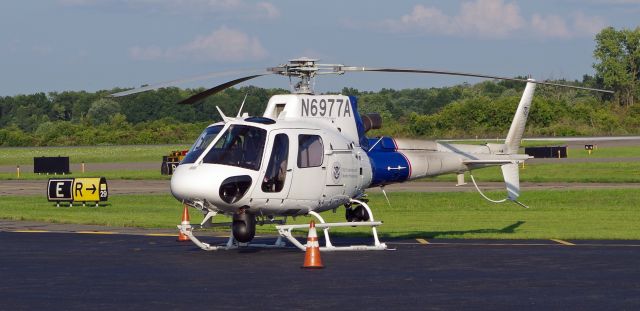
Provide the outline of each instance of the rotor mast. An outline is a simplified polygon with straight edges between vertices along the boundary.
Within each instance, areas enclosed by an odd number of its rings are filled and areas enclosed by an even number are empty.
[[[341,68],[343,65],[327,64],[317,64],[318,59],[313,59],[305,57],[300,58],[290,59],[288,64],[282,64],[276,67],[266,68],[269,72],[289,77],[289,78],[294,77],[300,80],[296,83],[292,85],[293,93],[298,94],[314,94],[312,82],[316,75],[325,74],[342,74],[345,72],[341,70],[336,70],[336,68]]]

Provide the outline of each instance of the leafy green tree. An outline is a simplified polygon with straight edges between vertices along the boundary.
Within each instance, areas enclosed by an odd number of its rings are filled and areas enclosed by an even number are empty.
[[[87,117],[92,121],[94,125],[97,125],[109,122],[110,118],[114,115],[120,112],[120,104],[113,100],[104,98],[96,101],[92,103],[87,113]]]
[[[617,97],[620,104],[627,106],[632,105],[639,96],[640,86],[640,27],[633,29],[625,29],[617,30],[612,27],[609,27],[602,30],[596,37],[596,47],[594,51],[594,56],[598,62],[594,64],[597,74],[597,78],[602,79],[603,83],[605,87],[611,88],[617,92]]]

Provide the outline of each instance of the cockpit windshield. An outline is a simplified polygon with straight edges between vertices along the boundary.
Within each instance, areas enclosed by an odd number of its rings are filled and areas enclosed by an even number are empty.
[[[217,125],[206,128],[196,141],[182,161],[181,164],[188,163],[194,163],[200,156],[209,145],[223,128],[223,125]]]
[[[266,130],[252,126],[240,125],[231,125],[217,141],[208,153],[204,156],[203,163],[220,164],[234,166],[256,170],[260,169],[261,160],[266,138]]]

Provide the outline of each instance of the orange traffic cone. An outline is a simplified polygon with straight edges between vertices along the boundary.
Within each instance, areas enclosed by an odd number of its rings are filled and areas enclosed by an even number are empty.
[[[184,206],[181,225],[184,226],[190,226],[190,219],[188,210],[188,206],[185,204]],[[182,242],[186,241],[190,241],[189,237],[181,232],[183,231],[181,230],[180,229],[179,234],[177,241]]]
[[[317,234],[315,227],[315,222],[311,221],[310,223],[308,236],[307,240],[305,257],[304,264],[301,268],[309,268],[320,269],[324,268],[320,255],[319,244]]]

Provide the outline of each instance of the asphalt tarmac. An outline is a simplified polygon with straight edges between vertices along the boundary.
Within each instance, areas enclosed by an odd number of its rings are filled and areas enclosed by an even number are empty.
[[[175,237],[128,235],[20,232],[0,232],[0,309],[90,310],[165,310],[170,309],[233,310],[482,310],[524,309],[533,310],[638,310],[640,304],[640,241],[492,241],[470,240],[394,240],[386,241],[395,251],[385,251],[321,253],[325,268],[320,270],[301,270],[304,254],[296,249],[264,249],[248,248],[236,250],[207,252],[199,250],[192,244],[175,242]],[[342,242],[360,242],[338,238]]]

